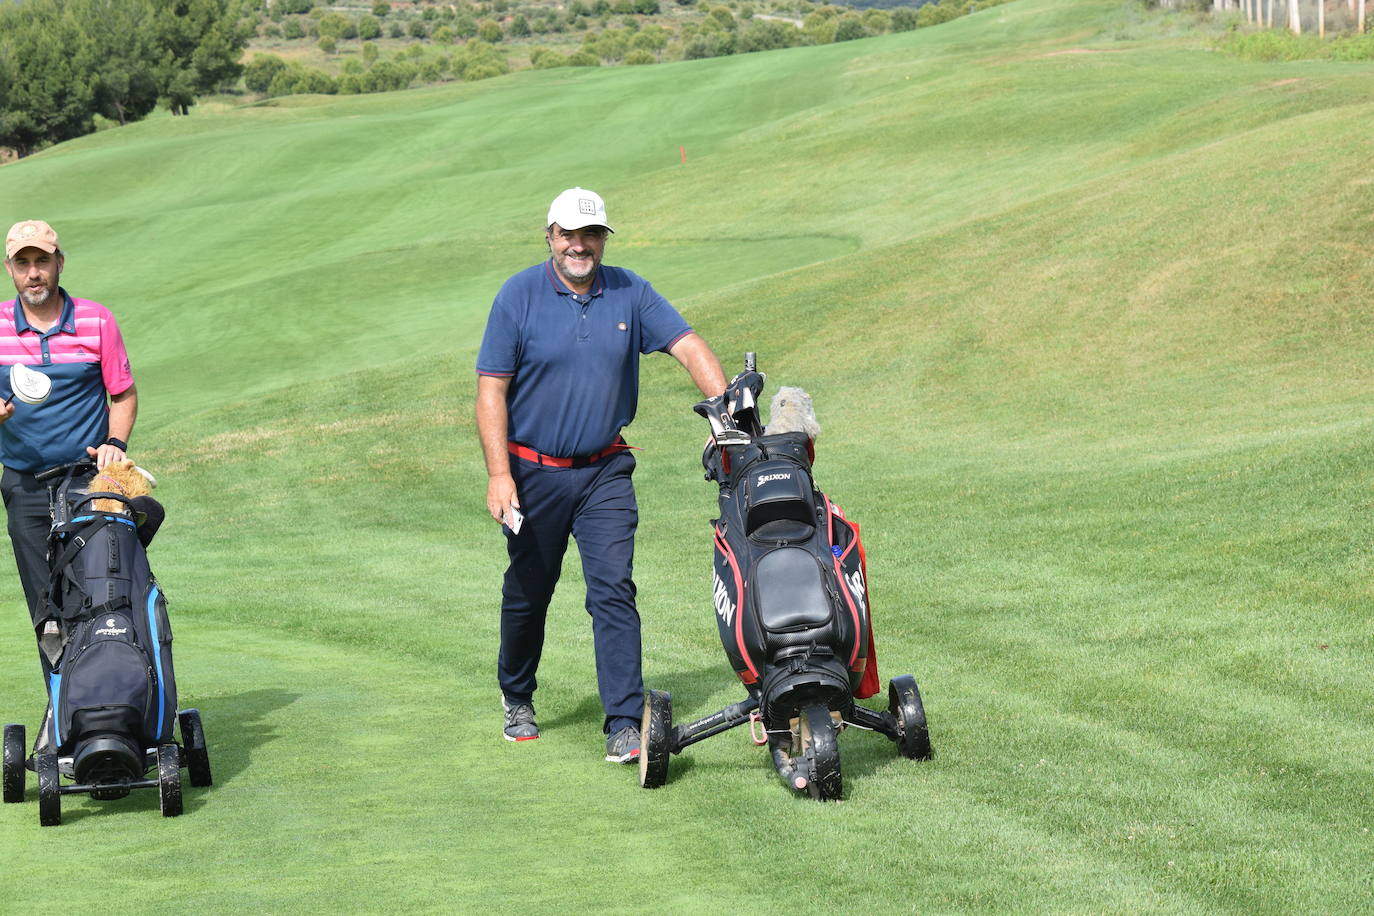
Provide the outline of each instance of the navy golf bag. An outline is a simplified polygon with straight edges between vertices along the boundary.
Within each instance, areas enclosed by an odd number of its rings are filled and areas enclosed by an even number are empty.
[[[39,623],[40,633],[56,622],[61,648],[50,677],[51,743],[60,756],[71,756],[77,782],[94,783],[116,778],[140,778],[146,769],[145,750],[173,741],[177,701],[171,650],[172,636],[163,593],[151,571],[132,507],[120,494],[85,492],[83,479],[68,473],[53,495],[54,522],[49,539],[50,583],[45,620]],[[126,505],[127,511],[97,511],[91,507],[95,499],[115,499]]]
[[[187,769],[191,786],[210,786],[213,782],[204,730],[198,709],[178,710],[165,596],[149,567],[145,547],[163,519],[162,505],[148,495],[128,499],[116,492],[89,492],[95,464],[86,459],[36,474],[39,481],[62,479],[51,491],[52,524],[48,542],[49,581],[43,618],[36,625],[40,650],[51,668],[47,686],[49,704],[32,757],[25,759],[25,726],[14,722],[3,727],[3,802],[23,802],[27,769],[37,776],[40,825],[61,825],[61,796],[82,792],[102,801],[124,798],[134,789],[158,789],[161,814],[170,818],[183,813],[181,769]],[[100,500],[113,500],[118,508],[95,508]]]

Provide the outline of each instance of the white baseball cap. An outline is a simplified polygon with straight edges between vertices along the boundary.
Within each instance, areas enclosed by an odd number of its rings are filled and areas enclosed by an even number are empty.
[[[614,233],[614,231],[607,221],[606,208],[603,200],[597,193],[579,187],[575,187],[564,191],[556,197],[549,208],[546,228],[556,223],[564,230],[574,230],[590,226],[601,226]]]

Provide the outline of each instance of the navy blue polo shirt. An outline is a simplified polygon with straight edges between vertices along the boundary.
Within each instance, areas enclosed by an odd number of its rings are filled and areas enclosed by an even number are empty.
[[[510,439],[549,455],[564,457],[594,454],[609,446],[636,415],[640,355],[668,349],[692,330],[675,308],[641,277],[623,268],[600,265],[593,288],[586,296],[572,292],[557,275],[550,260],[515,274],[504,284],[494,300],[477,360],[477,374],[511,379],[507,401]]]

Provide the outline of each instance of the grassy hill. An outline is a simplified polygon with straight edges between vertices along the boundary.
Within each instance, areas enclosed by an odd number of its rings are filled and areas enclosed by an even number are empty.
[[[1157,17],[1115,0],[1021,0],[937,27],[864,41],[642,68],[530,71],[495,80],[387,95],[288,100],[105,131],[0,169],[0,198],[10,216],[51,219],[68,248],[67,288],[120,314],[143,395],[135,454],[159,475],[170,518],[150,556],[171,597],[183,703],[203,709],[217,786],[188,792],[187,816],[164,822],[151,795],[110,804],[67,798],[62,828],[39,830],[34,802],[0,809],[10,907],[51,901],[57,871],[64,901],[122,911],[574,911],[635,906],[665,911],[1361,912],[1373,906],[1371,772],[1374,380],[1370,65],[1327,61],[1259,65],[1215,54],[1184,17]],[[537,705],[546,736],[530,748],[502,742],[494,676],[501,542],[482,509],[485,481],[472,423],[473,361],[491,296],[505,276],[541,257],[540,221],[551,196],[575,183],[601,191],[617,227],[606,258],[650,277],[733,367],[752,348],[772,381],[811,390],[821,419],[817,480],[865,529],[882,677],[911,671],[922,684],[938,758],[922,765],[898,759],[884,739],[852,730],[840,739],[848,800],[828,807],[791,797],[743,733],[711,739],[674,758],[667,787],[645,793],[629,771],[601,763],[591,645],[573,557],[554,607]],[[641,452],[639,580],[648,683],[672,691],[679,718],[701,716],[739,698],[711,625],[706,529],[715,502],[696,465],[703,431],[690,385],[669,359],[648,359],[639,417],[626,434]],[[36,723],[42,700],[16,581],[1,577],[0,688],[6,719]]]

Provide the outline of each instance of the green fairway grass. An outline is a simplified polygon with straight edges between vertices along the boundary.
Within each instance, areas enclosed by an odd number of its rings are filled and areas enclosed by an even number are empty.
[[[126,333],[143,404],[131,452],[159,477],[169,517],[149,557],[169,596],[182,705],[202,709],[216,785],[187,792],[184,817],[161,819],[155,792],[106,803],[67,796],[62,827],[39,829],[33,778],[25,804],[0,807],[1,911],[96,907],[109,912],[754,912],[1359,913],[1374,910],[1374,623],[1374,288],[1373,65],[1325,61],[1261,64],[1214,53],[1208,27],[1113,0],[1017,0],[931,29],[839,44],[642,68],[530,71],[479,83],[372,96],[290,99],[107,130],[0,168],[4,217],[50,219],[68,250],[66,289],[114,308]],[[606,259],[649,277],[734,370],[752,349],[771,382],[808,388],[820,415],[816,481],[864,528],[880,675],[915,674],[925,699],[936,759],[911,763],[881,736],[850,729],[840,739],[846,801],[823,805],[792,795],[742,728],[674,756],[665,788],[640,790],[634,769],[602,763],[601,713],[575,550],[552,608],[536,703],[543,738],[519,745],[503,742],[495,666],[503,541],[484,509],[485,477],[472,419],[473,367],[490,300],[504,277],[544,256],[540,224],[549,199],[572,184],[603,193],[615,228]],[[637,567],[648,685],[670,691],[679,722],[743,699],[716,637],[708,576],[715,487],[701,480],[697,393],[673,361],[651,356],[634,425],[641,521]],[[16,577],[0,575],[0,718],[37,726],[43,693]]]

